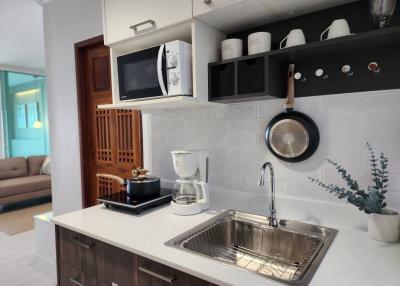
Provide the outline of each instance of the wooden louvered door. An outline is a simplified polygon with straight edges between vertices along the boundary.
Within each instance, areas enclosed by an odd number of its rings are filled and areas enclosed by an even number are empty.
[[[112,103],[109,48],[103,45],[102,36],[93,39],[76,44],[76,49],[78,88],[78,96],[80,120],[83,198],[85,208],[94,205],[97,197],[122,190],[121,186],[115,181],[102,177],[96,177],[97,173],[113,174],[122,177],[129,177],[134,167],[142,166],[141,118],[140,111],[124,110],[110,110],[99,109],[97,105]]]

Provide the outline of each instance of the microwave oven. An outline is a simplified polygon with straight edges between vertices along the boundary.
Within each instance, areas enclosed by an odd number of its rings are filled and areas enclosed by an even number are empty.
[[[119,93],[120,101],[139,100],[169,96],[185,95],[192,96],[192,57],[191,44],[179,40],[175,40],[158,46],[117,57]]]

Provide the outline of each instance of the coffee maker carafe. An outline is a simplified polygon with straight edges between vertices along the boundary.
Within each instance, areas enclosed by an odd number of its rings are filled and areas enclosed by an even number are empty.
[[[191,215],[200,213],[200,212],[209,208],[209,193],[207,185],[208,177],[208,157],[206,151],[171,151],[175,173],[180,177],[176,181],[174,187],[171,204],[173,213],[179,215]]]

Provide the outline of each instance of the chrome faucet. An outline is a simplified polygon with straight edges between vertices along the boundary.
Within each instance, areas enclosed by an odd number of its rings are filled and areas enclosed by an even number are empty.
[[[265,162],[262,166],[260,172],[260,178],[258,184],[260,186],[264,186],[265,176],[265,170],[268,166],[270,173],[270,177],[271,195],[270,214],[269,221],[269,225],[273,227],[278,227],[278,221],[276,216],[275,201],[275,187],[274,170],[272,164],[269,162]]]

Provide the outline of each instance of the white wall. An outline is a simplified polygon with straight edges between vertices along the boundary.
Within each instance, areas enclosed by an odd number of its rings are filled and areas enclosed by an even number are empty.
[[[2,93],[1,82],[0,84],[0,159],[4,158],[4,135],[3,124],[2,107],[2,100],[1,91]]]
[[[43,10],[45,42],[45,54],[48,89],[49,120],[51,141],[52,165],[53,210],[56,215],[79,209],[82,207],[79,138],[77,99],[77,93],[75,71],[74,43],[102,34],[102,21],[101,0],[55,0],[44,6]]]
[[[369,154],[364,142],[369,141],[377,152],[383,151],[389,157],[390,179],[388,198],[388,205],[400,210],[400,128],[399,120],[400,104],[399,90],[363,93],[334,95],[296,99],[295,109],[307,113],[317,122],[321,135],[321,143],[317,152],[309,159],[300,163],[284,163],[275,158],[267,149],[264,139],[264,130],[271,118],[282,111],[283,101],[279,99],[260,102],[236,104],[190,110],[175,110],[159,112],[152,115],[152,165],[154,173],[166,179],[172,180],[176,179],[169,151],[175,149],[208,149],[210,154],[210,185],[216,189],[225,189],[225,196],[219,196],[227,208],[231,200],[238,199],[243,207],[249,204],[253,206],[260,205],[259,209],[266,209],[266,194],[259,189],[257,182],[260,167],[266,159],[274,164],[277,181],[277,194],[286,197],[331,204],[331,203],[346,204],[308,181],[308,175],[332,183],[344,184],[333,169],[324,162],[327,157],[336,160],[346,167],[365,187],[369,181]]]
[[[39,73],[44,73],[45,62],[44,57],[43,29],[42,20],[42,10],[40,5],[33,0],[0,0],[0,65],[7,66],[0,68],[6,70],[17,70],[20,68],[34,74]]]

